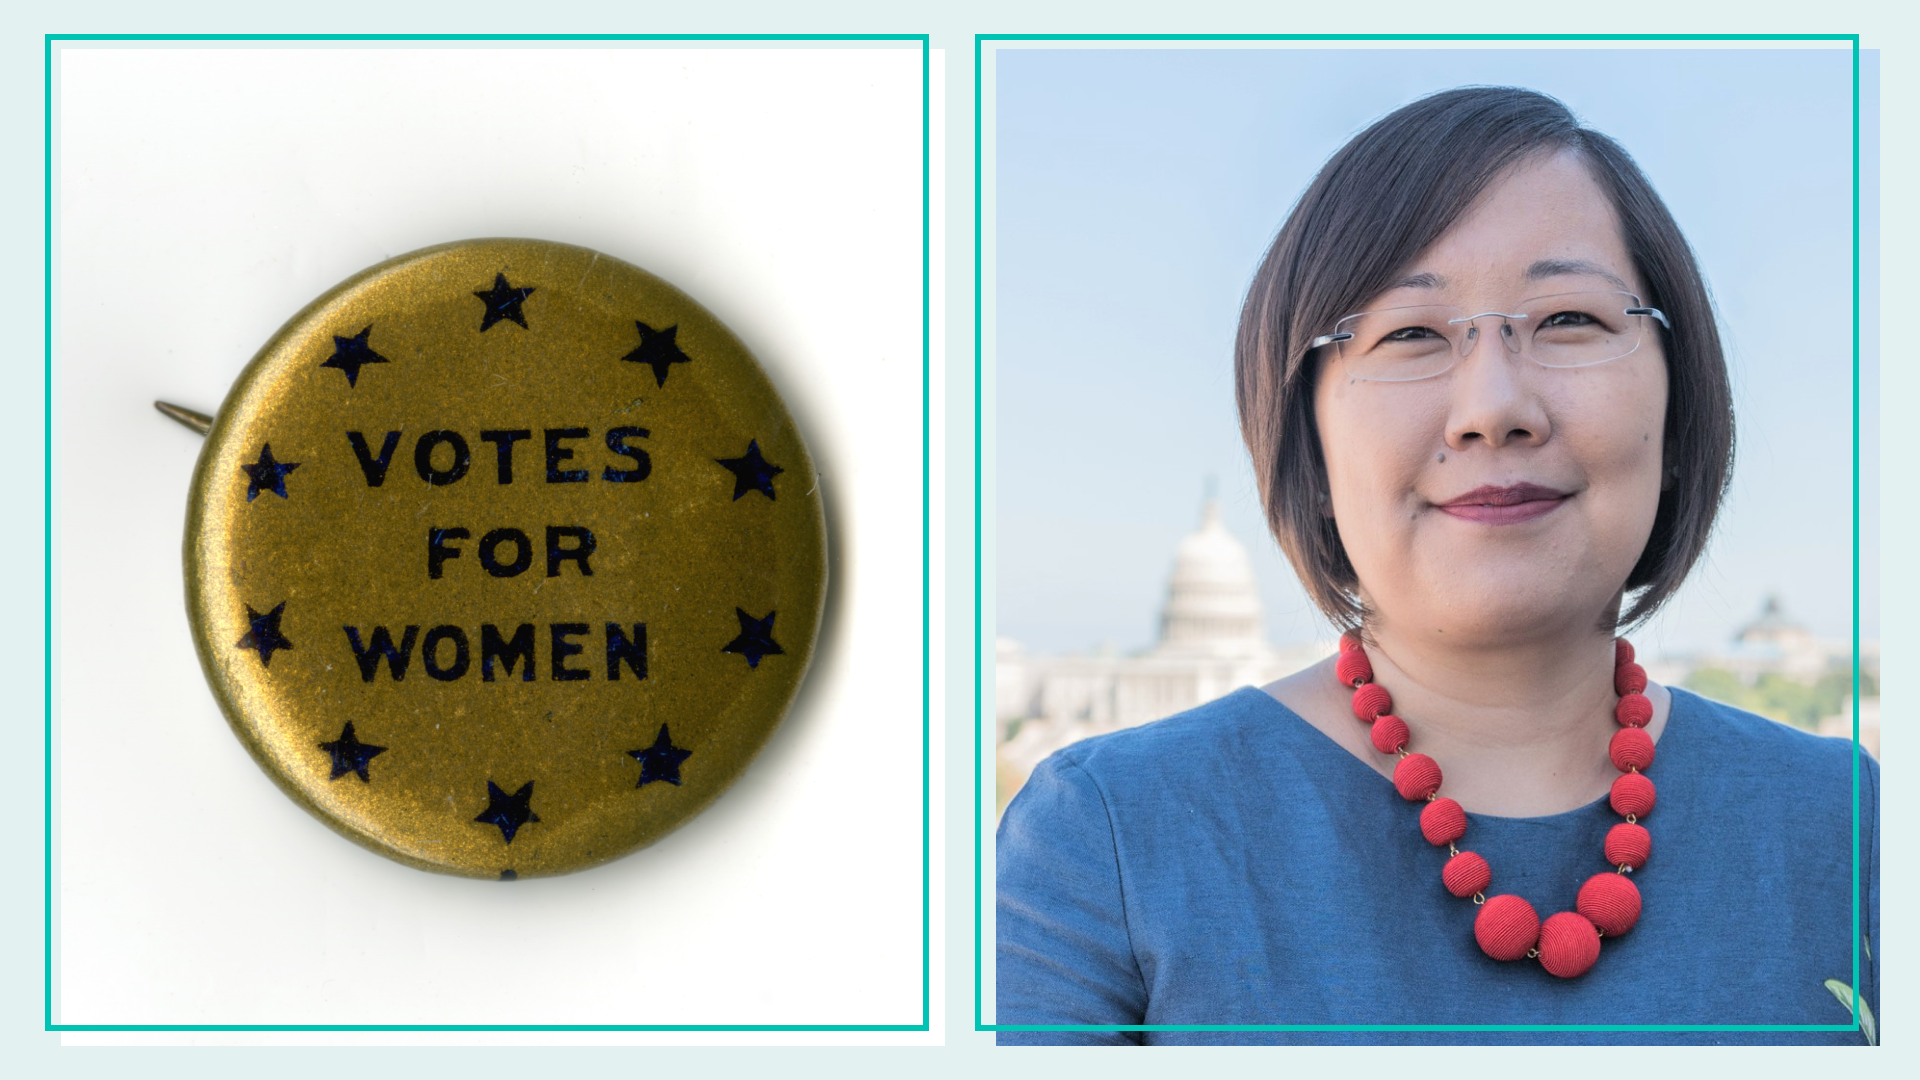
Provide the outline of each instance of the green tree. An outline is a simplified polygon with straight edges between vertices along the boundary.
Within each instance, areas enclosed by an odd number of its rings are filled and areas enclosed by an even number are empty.
[[[1751,690],[1732,672],[1723,668],[1709,666],[1694,669],[1683,680],[1682,686],[1705,697],[1743,708],[1750,708],[1747,702]]]
[[[1840,713],[1852,699],[1853,681],[1851,672],[1831,672],[1810,683],[1775,673],[1764,673],[1751,685],[1744,684],[1733,672],[1723,668],[1709,666],[1696,669],[1682,681],[1686,688],[1707,697],[1795,726],[1812,729],[1824,718]],[[1878,695],[1877,680],[1863,673],[1861,677],[1861,695],[1865,697]]]

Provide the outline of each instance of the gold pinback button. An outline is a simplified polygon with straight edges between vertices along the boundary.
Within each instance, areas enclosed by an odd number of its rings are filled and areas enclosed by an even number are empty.
[[[741,342],[685,294],[633,265],[575,246],[528,240],[477,240],[423,249],[366,270],[321,296],[287,323],[247,366],[214,419],[163,403],[159,408],[208,435],[193,477],[184,550],[188,609],[198,653],[216,698],[239,739],[287,794],[340,833],[386,856],[426,869],[498,880],[561,873],[602,863],[653,841],[700,810],[742,772],[784,713],[806,670],[822,611],[826,571],[823,515],[812,462],[777,393]]]

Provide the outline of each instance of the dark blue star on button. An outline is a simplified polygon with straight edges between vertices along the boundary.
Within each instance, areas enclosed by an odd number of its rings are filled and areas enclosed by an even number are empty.
[[[263,489],[286,499],[288,495],[285,484],[285,476],[298,467],[300,463],[290,462],[284,463],[276,461],[271,452],[270,444],[264,442],[258,461],[253,464],[243,464],[239,467],[249,476],[247,499],[251,503]]]
[[[732,459],[714,459],[720,464],[732,472],[735,478],[734,501],[750,492],[759,491],[771,500],[775,497],[773,478],[786,470],[768,462],[763,458],[755,440],[751,440],[746,455]]]
[[[526,329],[527,323],[521,307],[524,302],[536,289],[532,287],[513,288],[509,285],[503,274],[497,273],[495,282],[491,290],[477,290],[472,294],[486,303],[480,330],[484,332],[501,320],[511,320]]]
[[[735,608],[740,631],[738,635],[720,651],[744,655],[751,668],[755,668],[765,655],[781,655],[785,651],[772,639],[772,628],[776,613],[772,611],[763,619],[756,619],[742,609]]]
[[[676,345],[677,324],[662,330],[655,330],[643,322],[636,321],[635,325],[641,336],[641,344],[634,350],[621,358],[625,361],[649,365],[656,377],[657,385],[663,388],[671,363],[689,363],[691,359]]]
[[[537,823],[541,820],[530,808],[530,800],[533,789],[533,782],[529,782],[509,796],[490,780],[487,783],[489,807],[473,821],[499,826],[505,841],[510,844],[519,828],[530,822]]]
[[[239,648],[256,650],[264,667],[270,666],[270,659],[275,651],[294,648],[293,643],[280,632],[280,621],[286,605],[284,601],[265,614],[259,613],[249,605],[244,605],[250,629],[235,645]]]
[[[636,787],[641,787],[653,781],[665,781],[677,786],[681,784],[679,767],[691,755],[691,751],[673,746],[670,739],[667,725],[663,724],[654,743],[649,748],[630,751],[626,753],[640,762],[641,772]]]
[[[328,751],[331,757],[331,769],[330,780],[336,780],[349,773],[354,773],[364,782],[370,782],[368,764],[373,757],[385,752],[387,748],[360,742],[356,737],[353,723],[348,721],[338,740],[317,744],[319,748]]]
[[[364,365],[389,363],[387,359],[371,349],[368,344],[371,323],[358,334],[352,337],[334,336],[335,352],[319,366],[340,369],[348,380],[350,388],[355,386],[360,369]]]

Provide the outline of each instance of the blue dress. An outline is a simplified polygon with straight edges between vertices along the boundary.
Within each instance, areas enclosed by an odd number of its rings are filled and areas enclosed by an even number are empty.
[[[1863,1043],[1860,1031],[1702,1030],[1699,1025],[1851,1025],[1852,1017],[1824,981],[1861,982],[1868,1005],[1878,1008],[1878,765],[1859,754],[1859,902],[1854,888],[1855,752],[1850,741],[1822,738],[1677,690],[1649,777],[1658,785],[1649,863],[1632,877],[1645,899],[1640,922],[1622,938],[1604,940],[1599,962],[1583,977],[1561,981],[1532,961],[1495,962],[1479,951],[1471,932],[1475,906],[1444,891],[1439,873],[1446,854],[1419,835],[1416,812],[1383,778],[1263,691],[1247,688],[1171,719],[1077,743],[1045,760],[1007,810],[997,836],[997,1025],[1528,1025],[1681,1025],[1692,1030],[1611,1032],[1578,1031],[1000,1030],[1000,1043]],[[1495,871],[1489,894],[1519,893],[1544,917],[1571,908],[1581,882],[1606,870],[1602,838],[1620,819],[1603,801],[1539,819],[1473,815],[1460,849],[1480,852]]]

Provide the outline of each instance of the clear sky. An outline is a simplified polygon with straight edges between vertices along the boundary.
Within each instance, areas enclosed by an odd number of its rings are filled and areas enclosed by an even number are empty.
[[[1175,545],[1195,525],[1206,479],[1215,477],[1227,524],[1251,550],[1273,641],[1289,643],[1326,633],[1265,529],[1232,405],[1231,343],[1247,279],[1295,199],[1330,153],[1377,117],[1428,92],[1465,84],[1516,84],[1553,94],[1636,156],[1696,249],[1716,301],[1728,350],[1739,428],[1735,482],[1709,555],[1657,622],[1634,636],[1643,650],[1699,648],[1724,641],[1770,591],[1819,635],[1843,640],[1851,633],[1852,86],[1847,50],[1101,50],[999,51],[989,176],[995,256],[990,266],[988,362],[994,371],[992,499],[997,631],[1041,652],[1150,644]],[[1872,277],[1862,287],[1862,637],[1877,638],[1878,371]],[[1863,215],[1870,229],[1878,161],[1863,147]],[[1878,126],[1870,72],[1862,75],[1863,133]],[[1878,257],[1863,235],[1863,275]]]

